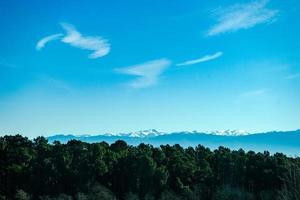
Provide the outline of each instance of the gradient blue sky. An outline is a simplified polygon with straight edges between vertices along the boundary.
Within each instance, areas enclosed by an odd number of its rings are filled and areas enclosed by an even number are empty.
[[[126,132],[154,128],[161,131],[239,129],[251,131],[290,130],[300,128],[300,45],[299,41],[300,29],[300,2],[296,0],[282,1],[278,0],[238,1],[229,0],[211,1],[155,0],[103,1],[99,0],[73,1],[69,0],[53,1],[27,0],[0,1],[0,135],[20,133],[30,137],[60,133],[87,134]],[[55,36],[56,40],[46,42],[41,39],[54,34],[61,34]]]

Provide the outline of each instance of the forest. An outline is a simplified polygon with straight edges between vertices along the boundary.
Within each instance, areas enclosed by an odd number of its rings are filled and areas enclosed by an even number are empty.
[[[267,151],[261,152],[238,150],[232,150],[221,146],[217,149],[211,150],[201,145],[194,147],[183,148],[179,145],[163,145],[156,147],[142,143],[137,146],[132,146],[121,140],[109,144],[105,142],[93,143],[87,143],[76,140],[71,140],[65,144],[57,141],[50,144],[45,137],[38,137],[32,140],[20,135],[0,137],[0,200],[8,199],[13,200],[135,200],[216,200],[296,200],[300,199],[300,157],[289,157],[281,153],[271,154]]]

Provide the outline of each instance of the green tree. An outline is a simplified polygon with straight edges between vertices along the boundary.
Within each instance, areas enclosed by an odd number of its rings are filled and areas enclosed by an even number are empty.
[[[253,195],[249,193],[238,188],[233,188],[229,186],[223,186],[225,187],[218,188],[215,194],[213,199],[216,200],[253,200],[255,199]]]
[[[282,188],[279,192],[279,200],[300,200],[300,167],[296,165],[289,165],[288,167],[288,171],[282,176],[283,184]]]
[[[30,200],[31,199],[29,195],[24,191],[22,190],[18,190],[15,195],[15,199],[18,200]]]

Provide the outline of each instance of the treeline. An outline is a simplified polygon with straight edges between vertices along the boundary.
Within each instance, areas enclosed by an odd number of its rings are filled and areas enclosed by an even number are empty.
[[[252,151],[247,152],[243,150],[233,151],[223,146],[213,151],[200,145],[194,148],[183,148],[179,145],[163,145],[158,148],[150,145],[142,144],[138,146],[131,146],[122,141],[117,141],[110,145],[105,142],[91,144],[74,140],[70,141],[66,144],[56,142],[49,144],[46,138],[41,137],[31,140],[20,135],[0,137],[0,199],[32,200],[107,200],[113,199],[128,200],[150,200],[154,199],[167,200],[177,200],[181,199],[192,200],[294,200],[300,199],[300,158],[292,158],[279,153],[271,155],[267,152],[261,153],[256,153]]]

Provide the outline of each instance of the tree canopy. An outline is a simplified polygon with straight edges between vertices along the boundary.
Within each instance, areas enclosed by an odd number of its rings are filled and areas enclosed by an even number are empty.
[[[104,200],[109,199],[132,200],[136,199],[147,200],[153,199],[170,200],[182,199],[187,200],[264,200],[297,200],[300,196],[300,158],[288,157],[281,153],[277,153],[273,155],[266,151],[256,153],[252,151],[236,150],[231,150],[222,146],[213,151],[200,145],[194,148],[183,148],[179,145],[163,145],[159,147],[141,143],[137,146],[131,146],[120,140],[110,144],[105,142],[95,143],[87,143],[76,140],[72,140],[65,144],[56,141],[50,145],[45,137],[38,137],[32,140],[20,135],[0,137],[0,199],[32,200],[55,200],[59,199],[66,200]]]

